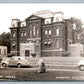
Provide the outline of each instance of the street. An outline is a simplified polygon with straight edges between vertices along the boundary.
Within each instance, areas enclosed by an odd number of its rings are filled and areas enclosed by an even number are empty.
[[[62,68],[64,67],[58,68],[59,67],[52,69],[53,68],[48,68],[46,69],[46,73],[38,73],[36,72],[36,68],[19,68],[13,67],[10,67],[6,68],[1,68],[0,71],[0,80],[3,81],[68,81],[72,80],[70,81],[80,80],[84,80],[84,71],[81,71],[77,68],[72,68],[74,67],[70,68]]]

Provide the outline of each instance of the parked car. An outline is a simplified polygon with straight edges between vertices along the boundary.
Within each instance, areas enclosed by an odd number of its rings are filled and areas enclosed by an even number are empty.
[[[12,66],[17,66],[19,68],[22,66],[29,66],[29,63],[25,58],[21,57],[12,57],[10,58],[8,59],[10,60],[2,60],[1,64],[2,64],[3,67]]]
[[[78,64],[78,67],[80,71],[84,71],[84,60],[80,60]]]

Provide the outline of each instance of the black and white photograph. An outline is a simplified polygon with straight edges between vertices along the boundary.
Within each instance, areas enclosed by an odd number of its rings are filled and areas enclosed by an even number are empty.
[[[7,4],[0,4],[0,81],[84,81],[84,14],[83,7],[84,9],[84,4],[75,4],[77,3],[72,4],[66,3],[68,4],[62,3],[55,3],[51,4],[47,3],[42,4],[40,3],[35,3],[29,4],[24,3],[22,4],[18,3],[14,4],[10,4],[6,3]]]

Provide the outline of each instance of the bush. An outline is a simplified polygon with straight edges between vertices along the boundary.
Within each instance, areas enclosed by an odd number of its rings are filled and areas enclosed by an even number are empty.
[[[36,53],[34,53],[30,55],[34,56],[32,57],[36,57]]]
[[[8,56],[6,57],[10,57],[15,56],[15,53],[11,53],[6,55]]]
[[[70,54],[69,52],[68,52],[62,52],[62,56],[66,57],[71,55]]]

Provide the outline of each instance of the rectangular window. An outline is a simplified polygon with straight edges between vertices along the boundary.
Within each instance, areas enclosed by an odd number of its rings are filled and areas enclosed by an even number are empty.
[[[6,49],[4,49],[4,55],[6,55]]]

